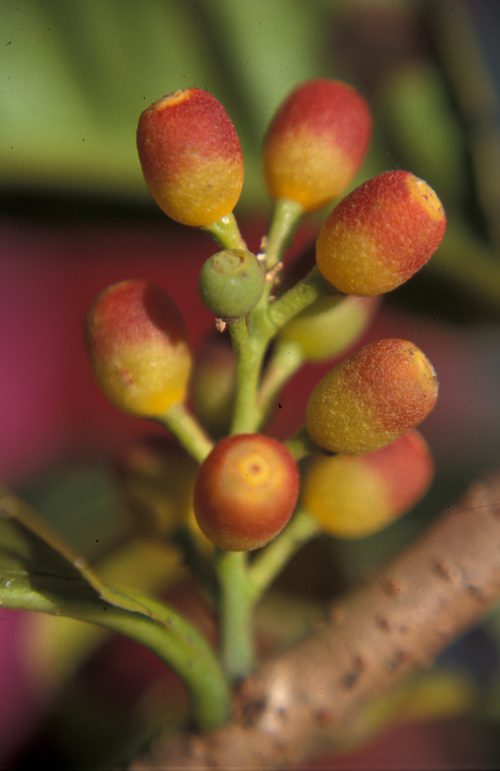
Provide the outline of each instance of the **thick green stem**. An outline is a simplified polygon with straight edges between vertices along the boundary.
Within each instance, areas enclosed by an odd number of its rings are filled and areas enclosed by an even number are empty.
[[[291,558],[302,546],[319,532],[319,528],[315,522],[305,510],[298,510],[290,523],[283,532],[268,546],[262,551],[252,565],[249,572],[251,597],[253,601],[257,601]]]
[[[163,416],[159,416],[158,420],[163,423],[192,457],[197,461],[201,463],[209,453],[213,446],[211,441],[193,415],[189,412],[184,404],[180,403],[171,407]]]
[[[249,674],[254,660],[252,605],[249,593],[247,555],[243,552],[220,552],[217,561],[217,572],[220,589],[219,609],[221,625],[221,635],[222,655],[225,671],[231,679],[243,678]],[[257,389],[262,359],[265,348],[264,342],[254,341],[249,337],[246,319],[237,319],[228,324],[236,357],[236,377],[237,389],[231,430],[232,434],[252,432],[258,426],[260,414],[257,403]]]
[[[266,254],[266,267],[271,268],[279,262],[300,219],[303,213],[303,208],[299,203],[285,199],[280,199],[276,203],[267,243]]]
[[[257,402],[257,392],[262,361],[265,350],[265,342],[261,339],[249,337],[246,319],[242,318],[229,322],[229,328],[236,357],[236,390],[235,403],[231,428],[231,434],[253,432],[260,422],[260,413]]]
[[[242,237],[237,222],[232,212],[216,222],[203,228],[206,231],[210,233],[219,246],[225,249],[246,249],[247,245]]]
[[[295,314],[289,300],[279,305],[276,319],[272,318],[269,309],[269,297],[273,284],[274,276],[268,273],[268,283],[257,306],[247,318],[236,319],[229,322],[229,329],[236,358],[236,394],[231,433],[238,434],[257,431],[265,414],[265,407],[258,401],[258,391],[261,368],[267,347],[275,332],[279,328],[281,319]],[[233,679],[245,677],[251,670],[254,656],[252,618],[253,606],[248,576],[247,554],[238,552],[224,552],[219,555],[217,561],[217,572],[220,589],[220,608],[222,655],[227,674]],[[277,205],[267,246],[266,268],[272,268],[279,263],[289,237],[302,213],[301,207],[289,201],[280,201]],[[294,299],[297,295],[311,297],[311,303],[318,292],[318,278],[312,277],[304,290],[298,290],[291,297],[291,303],[298,307],[296,312],[304,306],[304,299]],[[211,233],[226,247],[240,247],[239,243],[233,243],[234,231],[230,231],[229,240],[218,222],[217,228],[210,228]]]
[[[252,604],[249,588],[247,560],[247,556],[245,552],[221,552],[217,558],[216,568],[219,579],[221,591],[220,600],[220,609],[223,665],[226,673],[232,680],[237,680],[245,677],[250,673],[254,660]]]

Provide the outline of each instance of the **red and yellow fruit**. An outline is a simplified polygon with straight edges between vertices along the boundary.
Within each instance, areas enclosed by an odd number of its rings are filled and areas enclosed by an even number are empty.
[[[225,438],[217,444],[200,467],[195,485],[194,496],[195,515],[202,532],[219,548],[234,551],[248,551],[264,546],[284,528],[294,511],[299,491],[299,477],[296,463],[289,451],[279,441],[260,434],[240,434]]]
[[[87,314],[85,326],[87,349],[92,368],[101,387],[111,401],[126,412],[143,417],[156,417],[165,414],[170,407],[184,400],[191,368],[191,354],[187,343],[183,322],[175,306],[162,289],[157,286],[142,280],[129,280],[112,285],[101,293]]]
[[[417,431],[410,431],[388,446],[365,455],[315,456],[308,465],[303,480],[302,502],[304,506],[325,531],[341,538],[357,538],[367,536],[385,527],[405,513],[422,498],[431,482],[434,470],[432,458],[427,443]]]
[[[436,194],[424,181],[405,171],[391,171],[376,176],[354,190],[330,213],[319,234],[316,245],[316,264],[323,277],[338,290],[347,294],[367,296],[378,295],[392,290],[406,281],[428,261],[439,245],[444,235],[446,220],[443,208]]]
[[[240,143],[235,129],[224,108],[216,98],[208,92],[197,88],[190,88],[170,94],[155,102],[141,114],[137,130],[137,145],[144,178],[153,197],[158,205],[169,217],[183,224],[201,227],[213,224],[232,211],[239,198],[243,182],[243,161]]]
[[[264,142],[263,155],[265,179],[271,195],[277,199],[287,199],[297,202],[307,211],[317,209],[334,199],[348,186],[360,167],[370,139],[372,122],[369,109],[365,101],[351,86],[336,80],[319,79],[306,82],[292,92],[276,114],[270,125]]]
[[[438,384],[434,369],[424,353],[412,343],[401,339],[384,339],[369,344],[336,366],[320,380],[309,397],[306,412],[306,426],[311,439],[321,447],[333,452],[352,454],[369,452],[388,444],[423,421],[433,408],[437,400]]]

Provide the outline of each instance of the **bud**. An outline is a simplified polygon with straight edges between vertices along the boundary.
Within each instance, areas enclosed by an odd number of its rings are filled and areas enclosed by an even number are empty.
[[[439,245],[445,232],[446,220],[443,208],[436,194],[424,181],[405,171],[393,171],[381,174],[369,180],[349,194],[331,213],[323,225],[316,242],[316,264],[323,277],[338,290],[347,294],[371,296],[391,291],[406,281],[428,261]]]
[[[202,89],[190,88],[170,94],[157,101],[144,111],[140,117],[137,132],[137,144],[143,174],[151,194],[161,209],[171,218],[183,224],[201,227],[212,224],[232,211],[239,198],[243,182],[243,161],[240,143],[234,127],[224,108],[214,96]]]
[[[191,355],[187,344],[183,322],[175,306],[161,288],[142,280],[130,280],[111,285],[100,294],[87,314],[85,327],[87,348],[91,366],[100,385],[110,400],[121,409],[132,414],[144,417],[156,417],[164,414],[171,406],[184,400],[191,367]]]
[[[235,318],[246,316],[257,303],[262,294],[265,281],[265,273],[262,265],[254,254],[246,250],[240,249],[227,249],[213,255],[205,262],[201,271],[199,284],[201,297],[205,305],[217,316],[224,318]]]
[[[297,202],[307,211],[319,208],[335,198],[349,185],[362,163],[371,135],[371,115],[365,100],[349,85],[333,80],[319,79],[306,82],[294,90],[281,107],[270,124],[264,143],[263,156],[265,177],[270,194],[277,199],[287,199]]]
[[[322,448],[334,452],[350,454],[364,453],[383,447],[422,422],[432,410],[437,400],[438,384],[434,369],[424,353],[412,343],[401,339],[384,339],[369,344],[336,366],[319,381],[309,398],[306,411],[306,426],[311,439]]]
[[[234,551],[247,551],[261,547],[271,540],[285,527],[293,512],[298,498],[299,480],[297,465],[289,451],[277,440],[258,434],[241,434],[228,437],[219,442],[201,465],[195,485],[194,498],[195,516],[202,531],[219,548]]]
[[[280,331],[279,340],[299,345],[305,361],[324,361],[341,353],[355,342],[368,326],[378,306],[378,302],[375,298],[344,297],[338,295],[321,297],[310,306],[295,317]]]
[[[367,536],[385,527],[412,508],[423,496],[431,483],[434,471],[433,461],[427,443],[417,431],[410,431],[386,447],[364,455],[315,456],[308,465],[304,474],[302,500],[305,507],[327,533],[344,538],[357,538]]]

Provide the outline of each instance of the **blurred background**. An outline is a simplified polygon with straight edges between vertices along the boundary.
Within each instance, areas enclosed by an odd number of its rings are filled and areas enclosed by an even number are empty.
[[[292,594],[300,620],[320,601],[354,582],[413,537],[473,479],[499,466],[500,308],[500,4],[494,0],[311,0],[21,0],[2,0],[0,14],[0,480],[20,493],[95,560],[123,539],[125,524],[113,473],[113,460],[126,444],[156,431],[151,425],[119,414],[100,394],[87,365],[82,338],[82,318],[97,293],[109,283],[126,278],[148,278],[164,287],[184,314],[193,346],[198,349],[213,323],[197,297],[197,271],[214,249],[207,236],[168,221],[152,202],[143,182],[134,146],[138,114],[160,95],[189,86],[207,88],[225,104],[241,138],[245,159],[245,189],[236,213],[251,248],[257,248],[272,208],[260,170],[260,145],[268,121],[288,90],[307,78],[334,77],[355,84],[373,108],[375,131],[369,156],[355,184],[386,169],[405,168],[428,180],[444,202],[449,222],[446,240],[429,265],[409,283],[388,296],[367,339],[384,336],[408,337],[427,352],[442,382],[439,406],[422,428],[436,456],[437,482],[418,511],[378,536],[350,545],[326,540],[298,557],[281,582],[278,606],[288,612]],[[126,642],[110,643],[52,619],[5,611],[0,616],[0,762],[18,769],[45,762],[52,768],[102,764],[124,756],[123,735],[136,747],[166,715],[178,721],[182,692],[175,679],[160,674],[152,657]],[[495,615],[442,658],[435,677],[408,708],[409,719],[331,768],[498,767],[500,706],[499,620]],[[271,431],[285,437],[302,423],[306,396],[326,367],[310,366],[296,377],[285,392]],[[304,220],[290,252],[297,255],[314,237],[324,213]],[[175,595],[208,630],[211,622],[197,599],[184,589]],[[154,584],[182,575],[173,555],[151,579]],[[271,642],[275,633],[263,612],[263,627]],[[139,551],[127,569],[142,571]]]

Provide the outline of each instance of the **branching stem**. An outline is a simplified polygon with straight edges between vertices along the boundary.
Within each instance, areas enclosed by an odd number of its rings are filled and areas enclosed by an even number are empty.
[[[223,667],[230,680],[238,680],[247,676],[250,672],[254,662],[252,605],[249,587],[247,557],[245,552],[221,552],[216,558],[216,569],[220,584],[221,591],[219,607],[220,611]]]

